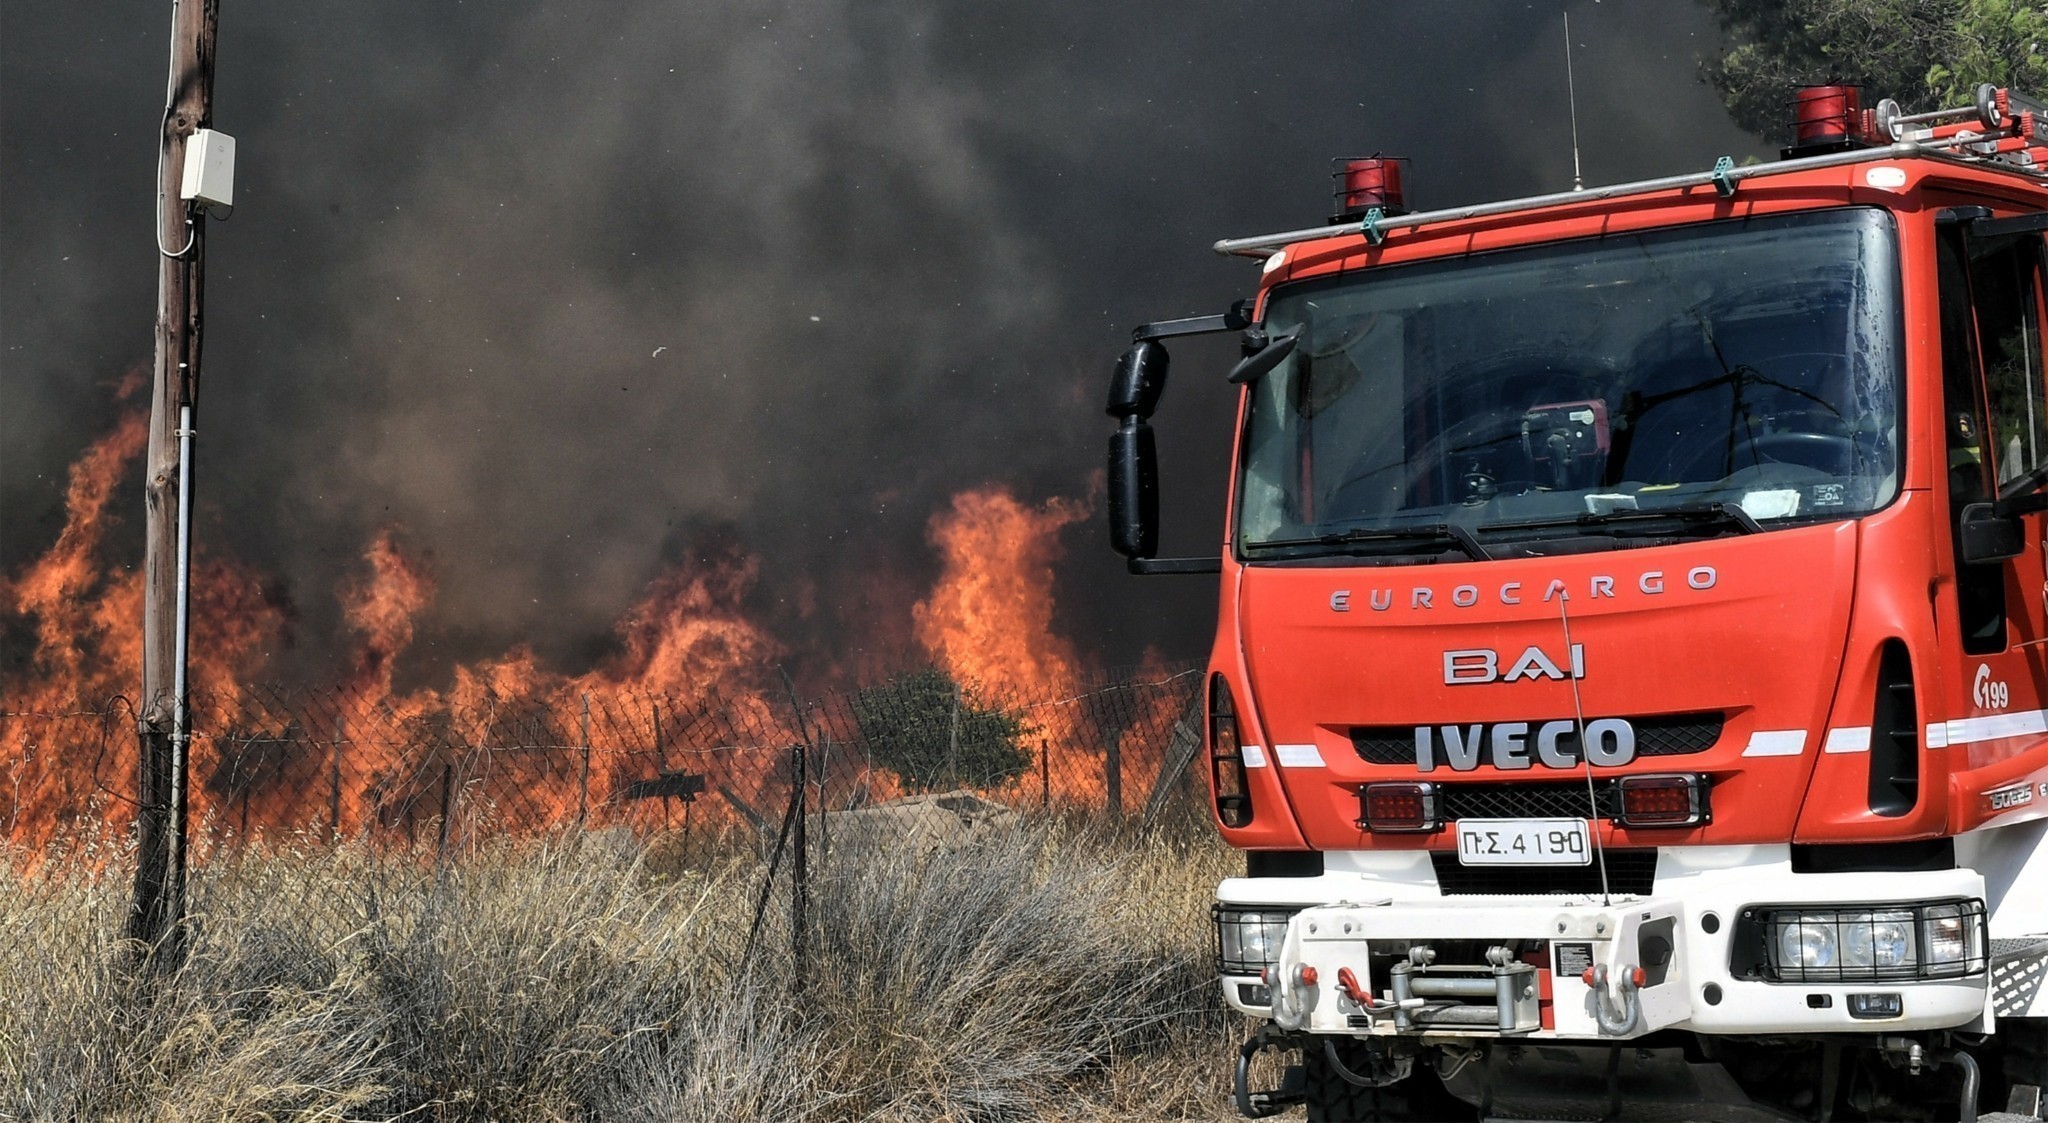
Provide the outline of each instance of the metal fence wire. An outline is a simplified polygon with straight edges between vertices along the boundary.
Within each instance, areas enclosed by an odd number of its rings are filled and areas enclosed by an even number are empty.
[[[1039,696],[991,698],[936,671],[906,674],[857,690],[805,700],[794,691],[686,698],[628,691],[569,690],[554,697],[413,703],[334,689],[244,688],[192,695],[186,851],[195,870],[192,910],[243,854],[353,844],[422,870],[501,840],[567,829],[631,835],[647,862],[675,871],[734,860],[762,863],[763,902],[778,874],[800,879],[810,864],[856,861],[871,847],[949,846],[1026,814],[1077,815],[1141,830],[1183,828],[1209,814],[1200,770],[1200,668],[1184,664],[1116,676]],[[11,864],[29,870],[116,858],[132,836],[138,814],[135,715],[131,701],[118,697],[41,713],[0,708],[0,832]],[[321,918],[322,902],[292,902],[313,923],[350,924],[350,917]]]

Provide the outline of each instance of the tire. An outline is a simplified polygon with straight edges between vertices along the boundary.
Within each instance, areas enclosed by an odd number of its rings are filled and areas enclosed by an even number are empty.
[[[1395,1121],[1466,1121],[1478,1118],[1472,1106],[1449,1094],[1429,1067],[1419,1062],[1414,1074],[1391,1085],[1375,1088],[1361,1087],[1350,1082],[1330,1066],[1319,1040],[1303,1049],[1304,1089],[1308,1123],[1391,1123]],[[1348,1038],[1333,1041],[1341,1062],[1356,1073],[1369,1067],[1366,1043]]]
[[[1995,1037],[1995,1050],[1999,1065],[1994,1075],[1985,1081],[1985,1094],[1981,1104],[1988,1110],[2002,1113],[2009,1092],[2015,1084],[2029,1084],[2048,1092],[2048,1019],[2022,1018],[2006,1018],[1999,1021]]]

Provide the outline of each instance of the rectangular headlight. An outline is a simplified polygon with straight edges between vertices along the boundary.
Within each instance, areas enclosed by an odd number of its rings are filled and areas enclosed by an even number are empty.
[[[1268,967],[1277,964],[1289,921],[1303,906],[1245,906],[1218,904],[1213,909],[1218,935],[1218,974],[1240,976],[1258,976]]]
[[[1978,901],[1928,907],[1921,911],[1919,930],[1920,943],[1923,950],[1924,973],[1930,977],[1945,977],[1970,974],[1983,969],[1986,959],[1984,907]]]
[[[1908,904],[1757,907],[1743,910],[1732,966],[1738,974],[1760,975],[1776,982],[1843,982],[1945,978],[1981,973],[1985,968],[1985,913],[1982,901],[1953,901],[1927,904]]]

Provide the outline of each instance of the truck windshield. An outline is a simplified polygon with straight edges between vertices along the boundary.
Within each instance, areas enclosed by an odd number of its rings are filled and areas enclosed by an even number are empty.
[[[1541,552],[1596,535],[1615,545],[1643,544],[1679,535],[1745,533],[1872,512],[1896,496],[1899,472],[1899,318],[1894,232],[1883,210],[1846,208],[1619,235],[1370,270],[1281,287],[1270,300],[1264,324],[1271,337],[1298,336],[1292,355],[1252,387],[1240,484],[1238,549],[1247,560],[1374,554]]]

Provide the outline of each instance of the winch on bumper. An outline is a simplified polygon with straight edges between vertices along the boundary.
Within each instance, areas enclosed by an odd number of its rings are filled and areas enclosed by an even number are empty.
[[[1675,1023],[1689,1013],[1685,983],[1676,969],[1681,910],[1677,902],[1651,899],[1610,906],[1556,906],[1449,901],[1436,904],[1343,903],[1304,909],[1289,919],[1277,963],[1261,972],[1271,1018],[1283,1029],[1322,1034],[1452,1033],[1460,1036],[1531,1035],[1630,1037]]]
[[[1752,868],[1688,871],[1662,893],[1608,898],[1421,895],[1420,886],[1381,883],[1335,873],[1312,879],[1234,879],[1224,885],[1273,902],[1289,888],[1335,890],[1333,903],[1299,905],[1224,903],[1218,905],[1224,995],[1231,1005],[1293,1033],[1624,1040],[1671,1027],[1709,1033],[1883,1032],[1967,1026],[1986,1016],[1982,880],[1968,870],[1804,876]],[[1889,938],[1902,943],[1889,965],[1864,966],[1871,945]],[[1833,941],[1839,957],[1798,960],[1804,947]],[[1940,942],[1960,932],[1959,946]]]

